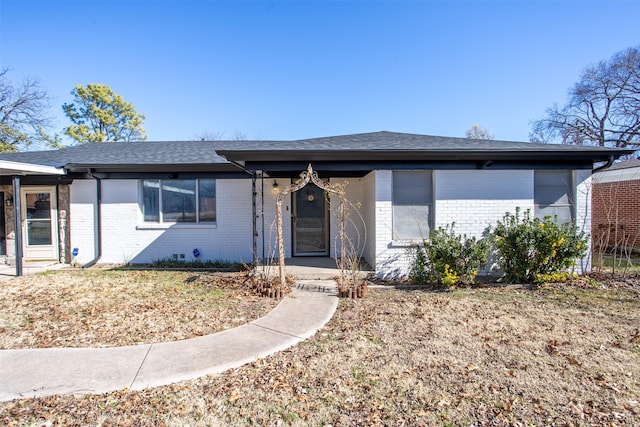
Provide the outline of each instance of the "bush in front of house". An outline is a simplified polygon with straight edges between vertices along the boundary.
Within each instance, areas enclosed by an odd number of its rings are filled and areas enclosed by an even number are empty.
[[[240,263],[223,260],[198,260],[200,259],[192,260],[176,259],[169,257],[165,258],[152,261],[151,266],[155,268],[184,269],[219,269],[235,271],[241,271],[244,266]]]
[[[498,257],[497,265],[505,274],[504,278],[507,282],[518,283],[540,283],[546,278],[566,271],[575,265],[576,259],[585,257],[588,246],[587,238],[584,232],[579,231],[576,225],[572,223],[557,224],[554,217],[532,218],[529,209],[521,214],[520,210],[516,209],[516,214],[506,213],[503,218],[492,230],[493,241]]]
[[[489,243],[484,239],[470,238],[465,235],[456,234],[454,229],[454,224],[431,231],[429,239],[425,240],[414,248],[414,259],[409,278],[415,283],[423,284],[429,282],[447,288],[459,285],[468,285],[473,284],[479,269],[486,263],[489,253]]]

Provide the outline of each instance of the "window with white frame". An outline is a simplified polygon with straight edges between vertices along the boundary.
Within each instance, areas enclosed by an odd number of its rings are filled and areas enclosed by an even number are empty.
[[[216,223],[216,179],[174,180],[145,180],[141,181],[142,193],[142,210],[144,222],[170,223],[174,222],[197,223]]]
[[[392,228],[393,240],[414,240],[427,238],[433,223],[433,178],[432,171],[393,171],[393,190],[392,200],[393,206],[393,224]]]
[[[571,222],[574,218],[574,201],[573,178],[572,171],[563,170],[559,171],[540,171],[534,171],[534,191],[535,217],[542,219],[548,216],[556,219],[557,223]]]

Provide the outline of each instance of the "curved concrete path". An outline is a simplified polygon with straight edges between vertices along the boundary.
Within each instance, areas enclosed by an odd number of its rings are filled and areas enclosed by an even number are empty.
[[[311,336],[333,316],[338,302],[335,280],[299,280],[291,294],[285,298],[266,316],[239,327],[202,337],[172,342],[122,347],[96,348],[64,348],[0,350],[0,402],[21,398],[70,393],[101,393],[128,388],[135,390],[165,385],[210,374],[215,374],[254,361],[290,347]]]

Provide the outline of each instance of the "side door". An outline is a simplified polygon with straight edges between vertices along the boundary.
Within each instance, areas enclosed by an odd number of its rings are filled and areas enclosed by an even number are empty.
[[[24,250],[24,257],[26,261],[35,260],[58,260],[58,252],[57,213],[56,193],[55,187],[23,187],[21,196],[22,200],[22,219]]]

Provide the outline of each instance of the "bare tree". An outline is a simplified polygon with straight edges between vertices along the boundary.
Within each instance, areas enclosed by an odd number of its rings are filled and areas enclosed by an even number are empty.
[[[562,108],[555,105],[546,111],[546,117],[533,123],[530,139],[536,142],[550,142],[558,140],[566,144],[609,146],[621,148],[640,148],[640,45],[617,53],[607,61],[603,61],[584,70],[580,79],[569,92],[569,101]]]
[[[211,131],[205,130],[196,136],[199,141],[217,141],[224,140],[239,141],[243,141],[247,139],[246,135],[242,132],[237,130],[232,133],[231,136],[227,137],[225,131]]]
[[[22,148],[26,148],[35,143],[50,143],[59,139],[52,137],[47,134],[45,130],[50,127],[51,119],[48,113],[51,103],[51,99],[42,87],[38,78],[26,77],[20,85],[15,85],[10,82],[7,75],[9,70],[4,68],[0,70],[0,152],[15,152]]]
[[[489,133],[487,130],[476,124],[466,131],[466,137],[470,139],[474,139],[491,140],[494,138],[494,135]]]

